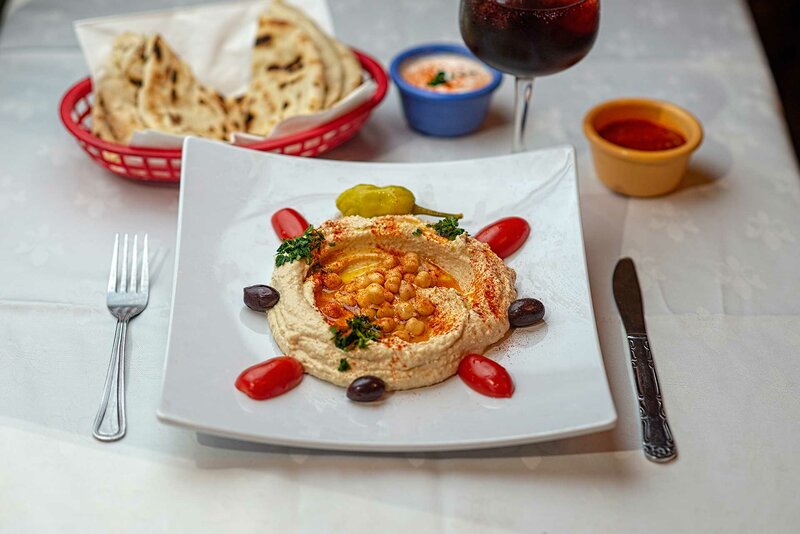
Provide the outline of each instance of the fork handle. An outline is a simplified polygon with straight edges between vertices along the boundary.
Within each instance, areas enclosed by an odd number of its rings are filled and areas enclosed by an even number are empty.
[[[128,320],[117,320],[115,335],[101,403],[94,422],[93,436],[100,441],[115,441],[121,439],[126,434],[125,401],[125,346]]]

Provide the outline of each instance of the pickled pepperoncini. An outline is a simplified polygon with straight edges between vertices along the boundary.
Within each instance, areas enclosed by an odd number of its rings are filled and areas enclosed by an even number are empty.
[[[358,215],[364,217],[373,217],[385,215],[428,215],[438,217],[448,217],[463,218],[462,214],[451,214],[428,209],[417,205],[414,194],[406,188],[401,186],[392,186],[380,187],[369,184],[359,184],[341,193],[336,200],[336,206],[344,216]]]

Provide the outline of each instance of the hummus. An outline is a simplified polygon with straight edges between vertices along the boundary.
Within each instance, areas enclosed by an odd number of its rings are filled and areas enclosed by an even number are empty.
[[[462,357],[471,352],[483,352],[487,346],[501,339],[509,328],[507,308],[516,297],[515,273],[485,244],[463,234],[451,241],[441,236],[415,216],[384,216],[369,219],[354,216],[325,222],[318,228],[327,241],[315,253],[312,262],[296,261],[276,267],[270,284],[282,294],[279,303],[267,313],[274,338],[284,353],[298,359],[309,374],[344,387],[358,377],[372,375],[383,379],[388,390],[410,389],[438,383],[455,374]],[[381,330],[380,338],[346,351],[336,347],[331,329],[345,330],[348,320],[358,315],[368,316]]]

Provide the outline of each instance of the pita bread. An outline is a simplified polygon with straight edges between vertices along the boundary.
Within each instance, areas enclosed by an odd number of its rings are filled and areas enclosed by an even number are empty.
[[[224,98],[224,104],[227,114],[227,127],[229,132],[244,132],[245,130],[243,111],[242,104],[245,96],[240,96],[236,97],[228,97]]]
[[[307,33],[290,21],[267,12],[260,17],[252,64],[252,81],[242,101],[242,112],[246,132],[267,136],[274,126],[283,118],[295,115],[315,112],[322,109],[325,101],[325,87],[324,70],[319,51]]]
[[[132,33],[126,33],[117,37],[114,42],[107,70],[94,89],[95,101],[92,110],[92,133],[105,140],[127,144],[135,130],[145,128],[137,112],[137,95],[142,82],[142,75],[146,37]]]
[[[275,86],[268,82],[259,82],[253,81],[241,101],[241,111],[243,127],[240,131],[268,137],[274,127],[282,118],[280,104],[276,97],[277,90]]]
[[[126,32],[115,39],[110,59],[110,68],[121,73],[130,80],[135,83],[141,83],[143,75],[144,57],[144,50],[146,43],[146,36],[130,32]]]
[[[144,126],[138,114],[136,104],[137,87],[131,85],[129,81],[120,77],[108,75],[102,79],[96,92],[95,101],[93,108],[93,132],[97,134],[110,132],[113,136],[114,140],[127,145],[134,131],[143,129]]]
[[[286,4],[280,0],[274,0],[272,5],[268,8],[267,13],[292,22],[306,32],[318,49],[324,67],[325,87],[326,92],[325,96],[324,107],[329,107],[342,96],[343,82],[343,72],[340,57],[333,40],[328,36],[302,11]]]
[[[91,133],[105,141],[112,142],[118,142],[108,123],[105,109],[101,98],[97,96],[92,107],[91,116],[92,120],[91,125]]]
[[[95,103],[92,109],[92,132],[102,139],[128,144],[134,131],[148,129],[181,135],[195,135],[225,140],[230,132],[239,131],[267,136],[281,120],[296,115],[314,113],[330,107],[361,84],[362,66],[349,48],[323,33],[315,23],[300,10],[279,0],[275,0],[260,17],[252,60],[252,81],[246,93],[238,98],[225,98],[196,79],[191,70],[158,34],[150,37],[128,32],[115,39],[106,72],[95,88]]]
[[[343,88],[340,100],[348,95],[362,83],[362,68],[360,62],[350,48],[336,39],[334,42],[343,68]]]
[[[220,94],[197,81],[188,65],[181,60],[158,34],[147,39],[142,84],[137,101],[139,114],[146,127],[163,132],[181,135],[196,135],[223,140],[227,139],[230,127],[225,100]]]

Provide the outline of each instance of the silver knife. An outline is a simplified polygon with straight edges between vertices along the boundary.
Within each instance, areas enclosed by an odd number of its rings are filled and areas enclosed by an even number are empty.
[[[675,458],[677,454],[674,438],[667,420],[656,370],[646,331],[641,293],[634,263],[630,258],[623,258],[616,265],[613,276],[613,291],[616,303],[626,330],[637,391],[642,429],[643,450],[648,459],[655,462],[667,462]]]

